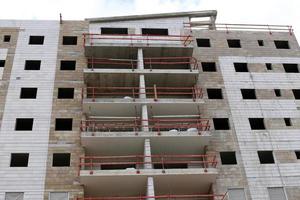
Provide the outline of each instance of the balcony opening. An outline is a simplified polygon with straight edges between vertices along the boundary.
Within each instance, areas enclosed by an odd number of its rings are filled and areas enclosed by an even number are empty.
[[[264,46],[264,41],[262,40],[258,40],[258,45],[260,46]]]
[[[3,42],[10,42],[11,38],[11,35],[4,35]]]
[[[40,70],[41,62],[41,60],[26,60],[25,62],[25,66],[24,70]]]
[[[213,118],[213,122],[215,130],[228,130],[230,129],[229,122],[228,118]]]
[[[256,99],[256,94],[255,89],[241,89],[242,98],[245,99]]]
[[[53,157],[52,166],[55,167],[68,167],[70,166],[70,162],[71,154],[69,153],[53,153]]]
[[[60,70],[69,71],[71,71],[75,70],[76,66],[76,61],[74,60],[61,60],[60,65]]]
[[[272,65],[273,64],[269,63],[264,64],[266,65],[267,70],[272,70]]]
[[[32,45],[43,45],[44,43],[44,36],[30,36],[29,40],[29,44]]]
[[[234,65],[235,71],[238,72],[248,72],[248,67],[247,63],[233,63]]]
[[[286,73],[299,73],[298,64],[282,64]]]
[[[276,97],[280,97],[281,95],[281,90],[279,89],[274,89],[274,92]]]
[[[201,62],[201,64],[203,72],[215,72],[217,71],[216,67],[216,63],[214,62]]]
[[[222,89],[211,88],[207,88],[207,91],[208,99],[223,99],[222,90]]]
[[[171,163],[162,164],[158,163],[159,164],[153,164],[153,168],[156,169],[184,169],[188,168],[188,164],[186,163],[173,163],[169,164]]]
[[[229,49],[230,48],[241,48],[241,44],[239,39],[228,39],[227,41]]]
[[[77,45],[77,36],[63,36],[63,45]]]
[[[222,165],[235,165],[237,164],[236,155],[234,151],[230,152],[220,152],[220,156]]]
[[[196,40],[198,48],[199,47],[211,47],[210,40],[211,39],[201,38],[197,38]]]
[[[257,151],[260,163],[263,164],[271,164],[275,163],[273,155],[273,152],[271,151]]]
[[[36,99],[37,93],[37,88],[21,88],[20,97],[20,99]]]
[[[263,130],[265,129],[264,118],[249,118],[248,121],[249,119],[250,126],[252,130]]]
[[[18,118],[16,119],[15,130],[18,131],[32,131],[33,125],[33,123],[34,119],[32,118]]]
[[[299,160],[300,158],[300,151],[295,151],[296,158]]]
[[[74,88],[58,88],[58,94],[57,98],[60,99],[73,99],[74,97]]]
[[[169,35],[168,33],[168,29],[164,29],[152,28],[142,28],[142,34],[145,35],[158,35],[165,36]]]
[[[288,126],[292,126],[292,123],[290,118],[284,118],[285,125]]]
[[[107,164],[103,164],[105,165],[101,165],[101,170],[120,170],[132,168],[136,169],[136,165],[134,164],[115,164],[111,165]]]
[[[5,60],[0,60],[0,67],[4,67],[5,65]]]
[[[128,33],[128,28],[115,28],[101,27],[101,34],[105,34],[114,35],[112,34],[119,35],[127,35]]]
[[[279,49],[290,49],[289,42],[288,41],[276,40],[274,42],[276,48]]]
[[[55,125],[55,130],[58,131],[72,131],[73,119],[71,118],[56,118]]]
[[[28,167],[29,153],[12,153],[11,156],[10,167]]]
[[[292,89],[293,94],[295,99],[300,99],[300,89]]]

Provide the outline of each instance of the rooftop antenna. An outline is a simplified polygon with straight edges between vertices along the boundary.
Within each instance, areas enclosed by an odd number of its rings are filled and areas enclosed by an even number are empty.
[[[59,16],[60,14],[60,24],[62,24],[62,14],[60,12]]]

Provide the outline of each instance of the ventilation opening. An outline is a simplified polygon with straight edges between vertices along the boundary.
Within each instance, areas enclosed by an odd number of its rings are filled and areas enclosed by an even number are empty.
[[[16,121],[15,130],[18,131],[31,131],[33,127],[33,123],[34,119],[32,118],[17,118]]]
[[[290,118],[284,118],[285,125],[288,126],[292,126],[292,123]]]
[[[264,118],[249,118],[249,120],[250,126],[252,130],[261,130],[265,129],[264,120]]]
[[[262,40],[258,40],[258,45],[260,46],[264,46],[264,41]]]
[[[148,28],[142,28],[142,34],[149,35],[166,35],[164,36],[168,35],[168,29],[164,29]]]
[[[3,41],[6,42],[10,42],[11,38],[11,35],[4,35]]]
[[[166,164],[153,164],[154,169],[183,169],[188,168],[188,164],[186,163],[168,163]]]
[[[74,88],[58,88],[58,99],[73,99],[74,97]]]
[[[210,39],[202,39],[198,38],[197,40],[196,38],[197,46],[200,47],[211,47],[210,43]]]
[[[26,60],[25,63],[25,70],[40,70],[41,60]]]
[[[300,159],[300,151],[295,151],[296,158],[299,159]]]
[[[255,89],[241,89],[241,92],[243,99],[256,99],[256,96]]]
[[[21,88],[20,98],[23,99],[35,99],[37,94],[37,88]]]
[[[101,170],[121,170],[131,168],[136,168],[136,165],[134,164],[119,164],[121,165],[115,164],[111,165],[107,164],[108,165],[104,164],[106,165],[101,165]]]
[[[63,45],[77,45],[77,36],[63,36]]]
[[[273,152],[271,151],[258,151],[257,154],[258,152],[258,156],[261,164],[270,164],[275,163],[273,155]]]
[[[52,166],[55,167],[69,167],[70,165],[70,160],[71,154],[69,153],[54,153],[53,156],[53,161]]]
[[[248,72],[248,67],[247,63],[233,63],[234,65],[235,71],[238,72]]]
[[[72,129],[72,125],[73,119],[71,118],[57,118],[56,121],[55,126],[55,130],[58,131],[71,131]]]
[[[286,41],[275,40],[274,43],[276,48],[279,49],[290,49],[289,44],[289,43],[290,42]]]
[[[241,44],[239,39],[228,39],[227,41],[229,49],[230,48],[241,48]]]
[[[295,99],[300,99],[300,89],[293,89],[292,91]]]
[[[127,35],[128,33],[128,28],[110,28],[102,27],[101,30],[101,34],[108,34],[112,35],[110,34],[123,35]]]
[[[27,167],[28,165],[29,154],[27,153],[12,153],[11,156],[10,167]]]
[[[222,93],[222,89],[210,89],[212,88],[208,89],[207,90],[208,99],[223,99]]]
[[[76,61],[67,60],[63,60],[62,62],[61,60],[60,69],[61,70],[75,70],[76,66]]]
[[[264,64],[266,65],[267,70],[272,70],[272,65],[273,64],[269,63]]]
[[[274,89],[275,95],[276,97],[280,97],[281,96],[281,92],[280,89]]]
[[[44,43],[44,36],[30,36],[29,40],[29,44],[32,45],[43,45]]]
[[[215,72],[217,71],[216,67],[216,63],[214,62],[201,62],[201,64],[203,72]]]
[[[235,152],[220,152],[221,161],[222,165],[233,165],[237,164]]]
[[[5,60],[0,60],[0,67],[4,67],[5,65]]]
[[[299,73],[298,64],[283,64],[284,69],[286,73]]]
[[[228,118],[213,118],[214,129],[217,130],[228,130],[230,129],[229,122]]]

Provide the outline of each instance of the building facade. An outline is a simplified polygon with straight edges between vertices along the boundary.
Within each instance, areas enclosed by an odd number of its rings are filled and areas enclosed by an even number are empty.
[[[215,23],[217,12],[213,11],[187,12],[100,18],[73,21],[0,20],[0,175],[0,200],[43,200],[164,199],[231,200],[300,200],[300,139],[298,135],[300,127],[300,76],[299,72],[300,56],[299,47],[291,26],[266,25],[224,24]]]

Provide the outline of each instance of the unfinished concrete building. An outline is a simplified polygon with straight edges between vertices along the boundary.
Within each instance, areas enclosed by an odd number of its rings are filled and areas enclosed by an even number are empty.
[[[221,24],[215,23],[217,11],[187,12],[99,18],[76,21],[0,20],[0,123],[0,200],[136,200],[171,199],[226,200],[300,200],[300,195],[300,132],[300,79],[299,68],[300,58],[299,47],[291,26],[271,25]]]

